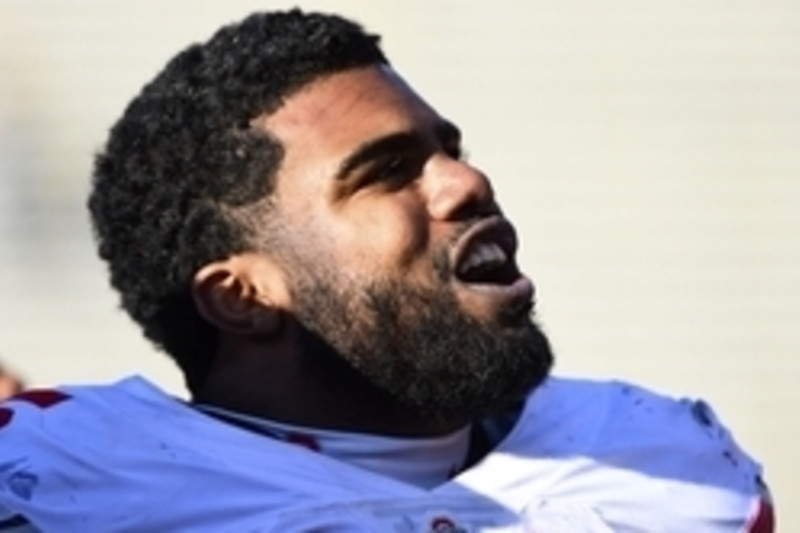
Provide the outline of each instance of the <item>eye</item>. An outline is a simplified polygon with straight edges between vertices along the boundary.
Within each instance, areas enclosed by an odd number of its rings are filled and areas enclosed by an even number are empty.
[[[370,172],[370,182],[387,187],[396,188],[415,179],[421,174],[423,165],[419,158],[415,158],[408,154],[393,154],[380,160],[375,163]]]
[[[408,167],[406,159],[402,156],[392,156],[379,163],[376,167],[375,173],[378,178],[386,179],[390,179],[402,174],[407,171]]]

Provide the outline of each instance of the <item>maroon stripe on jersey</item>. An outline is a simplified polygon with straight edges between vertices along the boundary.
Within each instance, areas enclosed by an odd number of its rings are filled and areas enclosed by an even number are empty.
[[[294,432],[289,432],[285,438],[286,442],[301,446],[313,451],[320,452],[320,447],[318,441],[313,436],[306,434]]]
[[[775,533],[775,520],[773,507],[770,503],[762,499],[759,503],[757,514],[747,530],[748,533]]]
[[[0,408],[0,428],[4,427],[10,422],[14,415],[13,411],[9,409],[5,408]]]
[[[27,402],[44,409],[50,407],[70,398],[70,396],[60,391],[48,389],[31,389],[17,394],[8,400]]]

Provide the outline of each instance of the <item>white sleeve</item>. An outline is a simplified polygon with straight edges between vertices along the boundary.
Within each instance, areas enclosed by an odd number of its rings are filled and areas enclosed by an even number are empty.
[[[650,519],[662,518],[660,522],[647,530],[670,531],[737,532],[772,533],[774,529],[773,510],[762,480],[762,466],[740,447],[728,429],[705,401],[693,399],[674,400],[633,386],[622,384],[619,388],[602,438],[608,441],[605,458],[640,474],[636,492],[644,493],[646,485],[662,494],[659,508],[653,509],[650,498],[639,501],[638,509]],[[628,495],[629,501],[636,499]]]

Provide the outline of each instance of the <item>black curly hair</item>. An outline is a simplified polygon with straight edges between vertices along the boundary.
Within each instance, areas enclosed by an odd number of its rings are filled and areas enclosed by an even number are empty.
[[[191,295],[191,281],[197,270],[210,262],[256,248],[253,229],[242,214],[267,204],[284,153],[281,144],[267,133],[250,127],[252,119],[276,111],[288,96],[319,77],[347,69],[388,63],[380,48],[378,36],[365,33],[358,24],[334,15],[294,11],[253,14],[239,23],[223,27],[204,44],[194,44],[175,56],[129,105],[112,129],[105,147],[96,157],[88,203],[100,257],[108,263],[111,285],[121,294],[121,305],[142,328],[145,336],[174,359],[184,374],[189,390],[194,392],[202,382],[212,362],[217,344],[217,331],[198,314]]]

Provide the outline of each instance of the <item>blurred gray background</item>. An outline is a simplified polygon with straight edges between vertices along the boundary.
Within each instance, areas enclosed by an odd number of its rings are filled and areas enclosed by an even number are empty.
[[[624,378],[679,395],[699,396],[709,400],[745,446],[764,462],[777,501],[780,531],[800,531],[800,359],[800,7],[797,1],[684,0],[579,2],[574,0],[465,2],[444,0],[332,1],[304,2],[305,7],[344,12],[384,35],[384,45],[394,65],[432,104],[462,127],[471,160],[490,174],[507,213],[516,221],[522,240],[521,263],[538,285],[539,315],[555,346],[562,374]],[[119,310],[94,252],[84,207],[91,158],[127,102],[177,50],[254,10],[290,6],[287,2],[217,1],[4,0],[0,5],[0,359],[14,366],[34,384],[101,381],[141,372],[179,396],[184,394],[180,378],[167,359],[144,342],[133,324]]]

